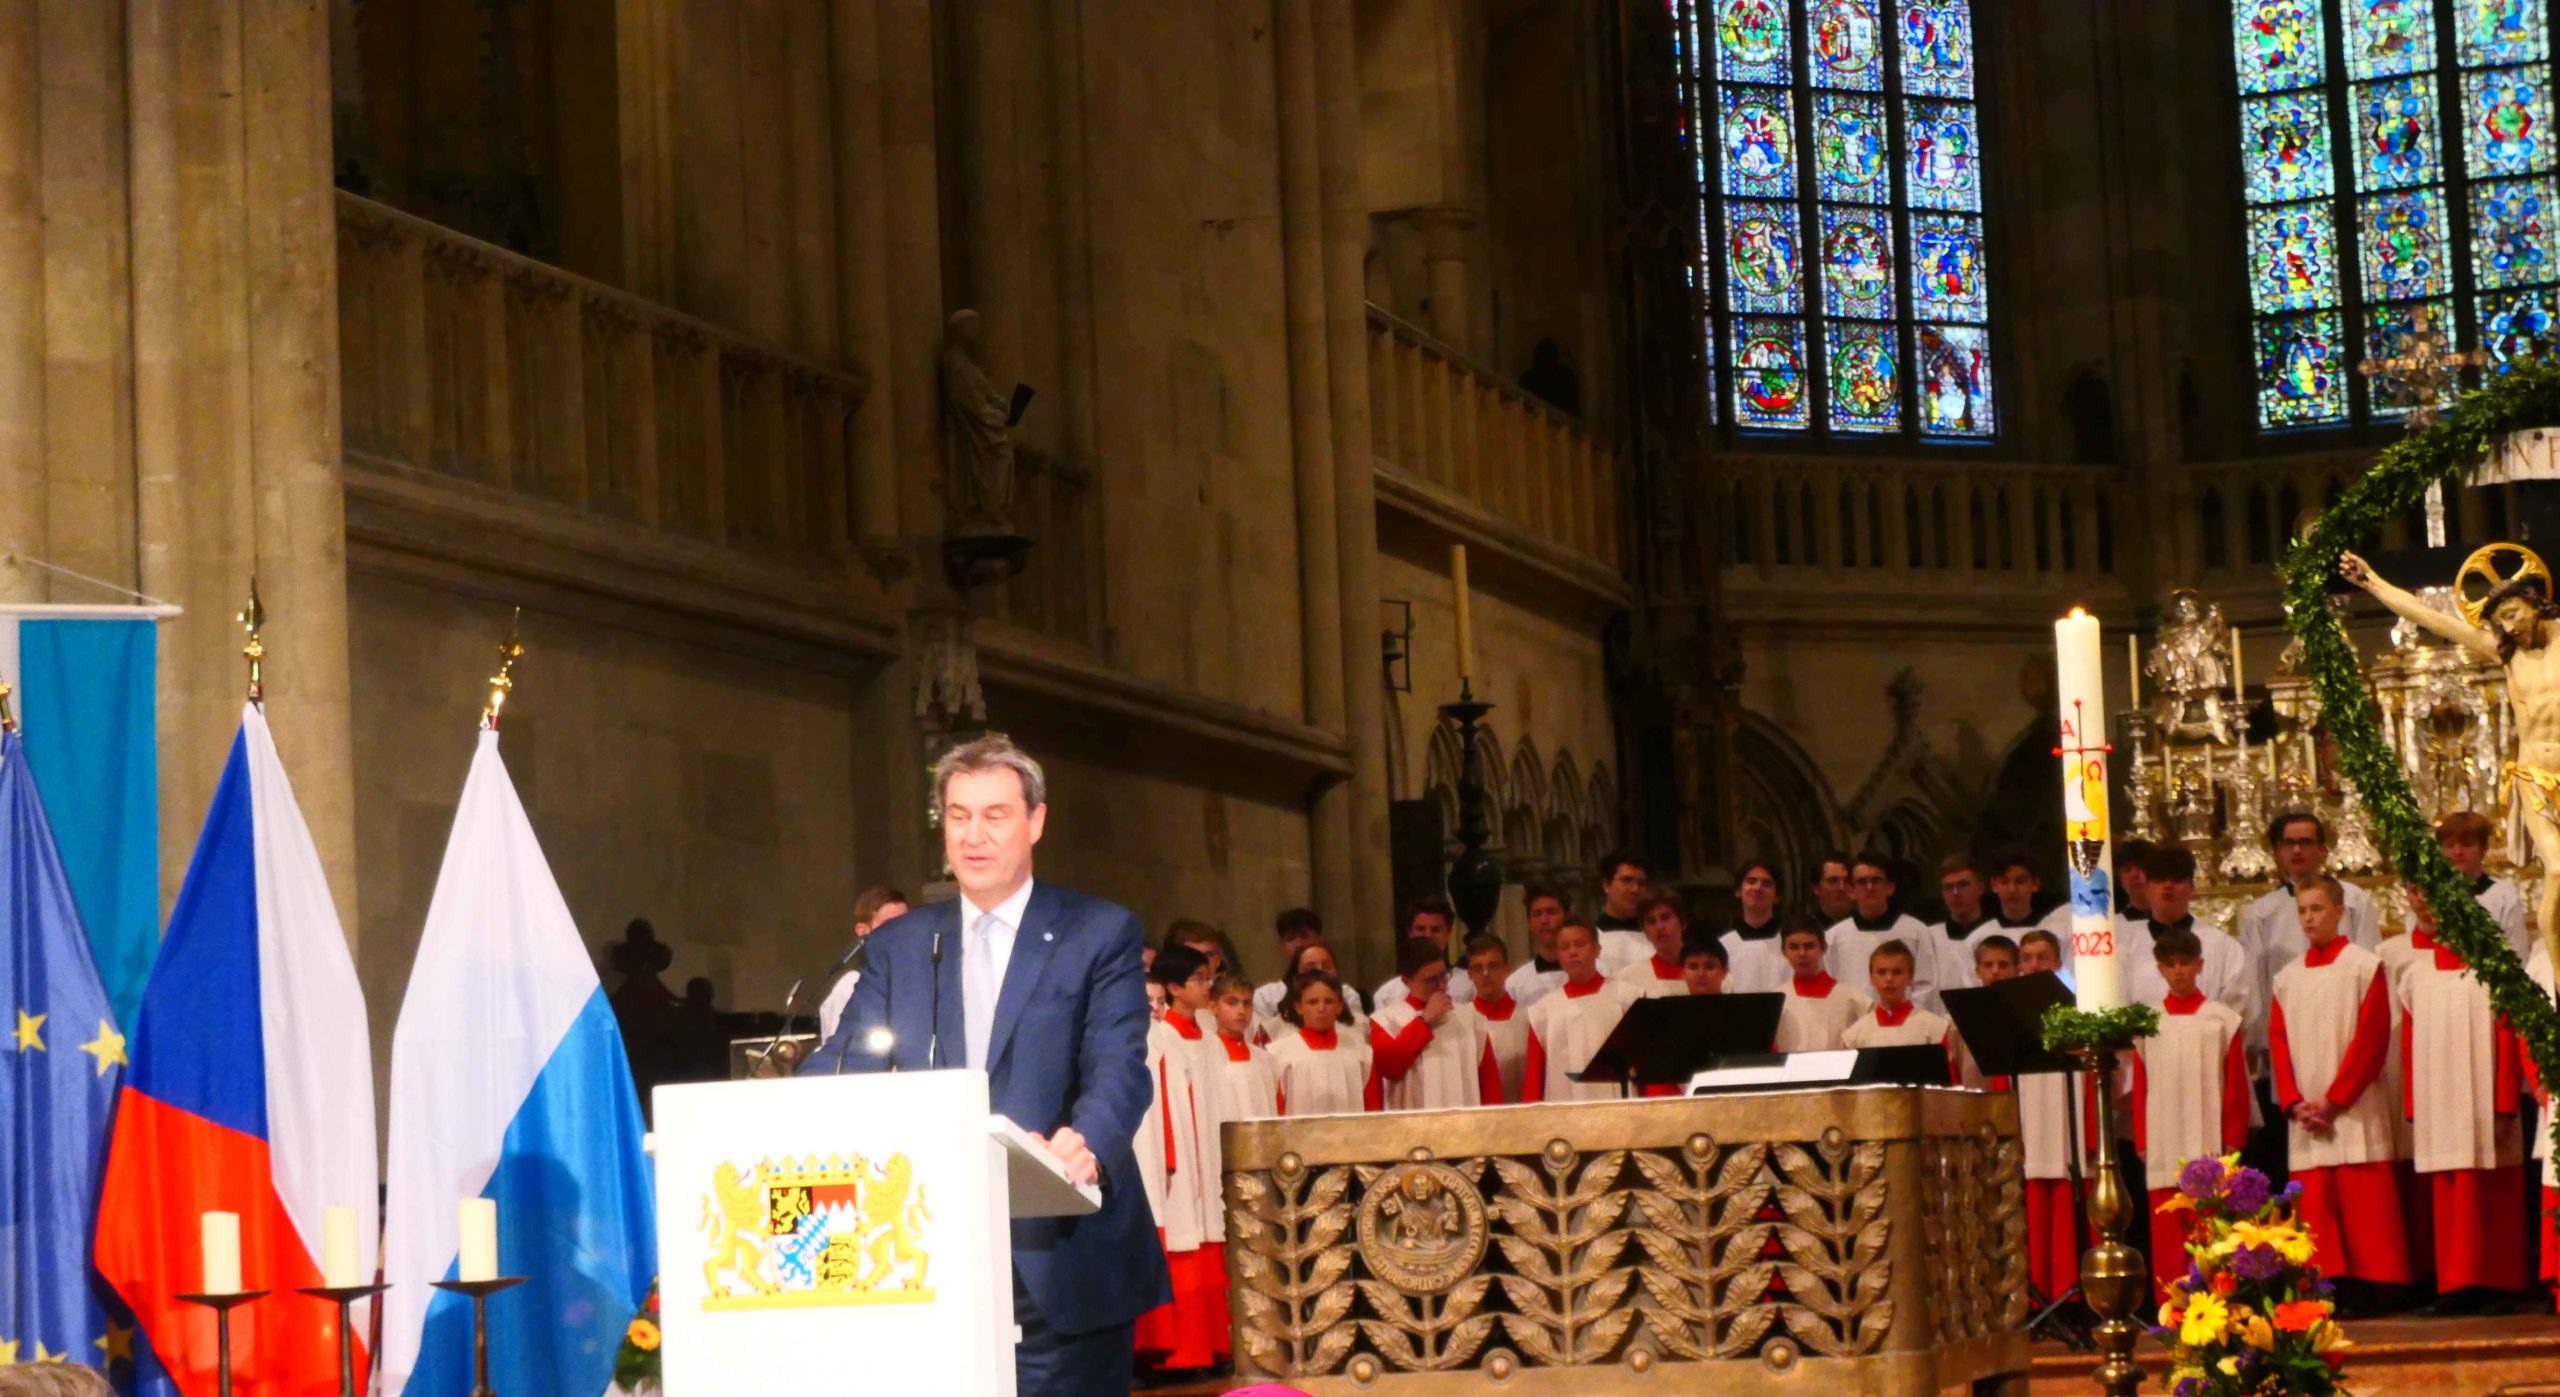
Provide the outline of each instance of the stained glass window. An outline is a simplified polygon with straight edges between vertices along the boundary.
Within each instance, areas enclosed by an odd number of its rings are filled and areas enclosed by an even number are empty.
[[[2460,346],[2487,349],[2494,370],[2560,342],[2560,251],[2552,246],[2555,196],[2548,0],[2233,0],[2233,40],[2246,214],[2244,236],[2260,426],[2270,429],[2335,425],[2401,415],[2354,370],[2358,362],[2395,353],[2421,309]]]
[[[1717,419],[1743,430],[1978,440],[1995,435],[1984,179],[1971,0],[1670,0],[1684,136],[1701,188],[1701,262],[1692,276],[1708,320],[1710,391]],[[2327,192],[2304,186],[2296,202]]]

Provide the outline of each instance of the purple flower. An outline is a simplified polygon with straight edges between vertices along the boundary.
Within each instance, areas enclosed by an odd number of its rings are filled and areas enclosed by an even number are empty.
[[[2173,1397],[2198,1397],[2202,1390],[2201,1381],[2193,1376],[2179,1381],[2173,1390]]]
[[[2253,1246],[2238,1250],[2233,1261],[2233,1272],[2238,1279],[2245,1282],[2261,1283],[2277,1278],[2284,1270],[2283,1258],[2271,1247]]]
[[[2201,1156],[2187,1162],[2180,1171],[2178,1189],[2187,1196],[2200,1201],[2213,1199],[2220,1193],[2225,1177],[2224,1167],[2219,1157]]]
[[[2225,1190],[2226,1203],[2233,1216],[2253,1216],[2266,1206],[2272,1194],[2272,1186],[2267,1176],[2253,1168],[2243,1167],[2230,1175]]]
[[[2305,1192],[2303,1182],[2297,1179],[2289,1181],[2280,1195],[2282,1201],[2288,1205],[2296,1204]]]

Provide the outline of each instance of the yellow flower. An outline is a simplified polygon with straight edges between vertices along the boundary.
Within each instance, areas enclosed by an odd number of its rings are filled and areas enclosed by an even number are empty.
[[[2216,1366],[2226,1376],[2237,1377],[2239,1358],[2235,1355],[2221,1359]]]
[[[2192,1297],[2179,1331],[2180,1342],[2190,1346],[2200,1346],[2214,1342],[2222,1337],[2228,1320],[2228,1307],[2221,1298],[2208,1294],[2201,1294]]]
[[[2245,1312],[2236,1317],[2236,1325],[2244,1343],[2251,1347],[2271,1352],[2275,1346],[2274,1328],[2263,1315]]]
[[[2349,1348],[2351,1344],[2340,1325],[2332,1321],[2324,1321],[2310,1331],[2309,1336],[2314,1352],[2323,1355]]]
[[[657,1325],[645,1318],[635,1318],[630,1324],[627,1333],[628,1341],[636,1348],[644,1352],[655,1352],[661,1343],[661,1334]]]
[[[2196,1202],[2183,1193],[2173,1190],[2170,1197],[2158,1205],[2156,1211],[2163,1213],[2186,1210],[2192,1211]]]
[[[2309,1265],[2316,1254],[2312,1240],[2290,1221],[2268,1224],[2249,1221],[2234,1222],[2211,1246],[2211,1255],[2226,1257],[2248,1247],[2268,1246],[2293,1265]]]

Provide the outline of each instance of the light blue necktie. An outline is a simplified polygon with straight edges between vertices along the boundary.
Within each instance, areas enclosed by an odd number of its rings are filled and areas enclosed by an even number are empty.
[[[967,1057],[965,1066],[987,1071],[987,1056],[992,1033],[993,1015],[1000,988],[992,953],[992,932],[999,919],[991,912],[984,912],[973,921],[964,952],[964,1011]]]

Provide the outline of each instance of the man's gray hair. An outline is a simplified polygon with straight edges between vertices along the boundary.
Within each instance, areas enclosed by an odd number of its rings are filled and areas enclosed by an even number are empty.
[[[934,766],[936,808],[944,803],[949,782],[954,775],[979,773],[1001,769],[1013,771],[1019,779],[1027,811],[1045,804],[1045,777],[1041,765],[1003,733],[990,733],[947,750]]]

